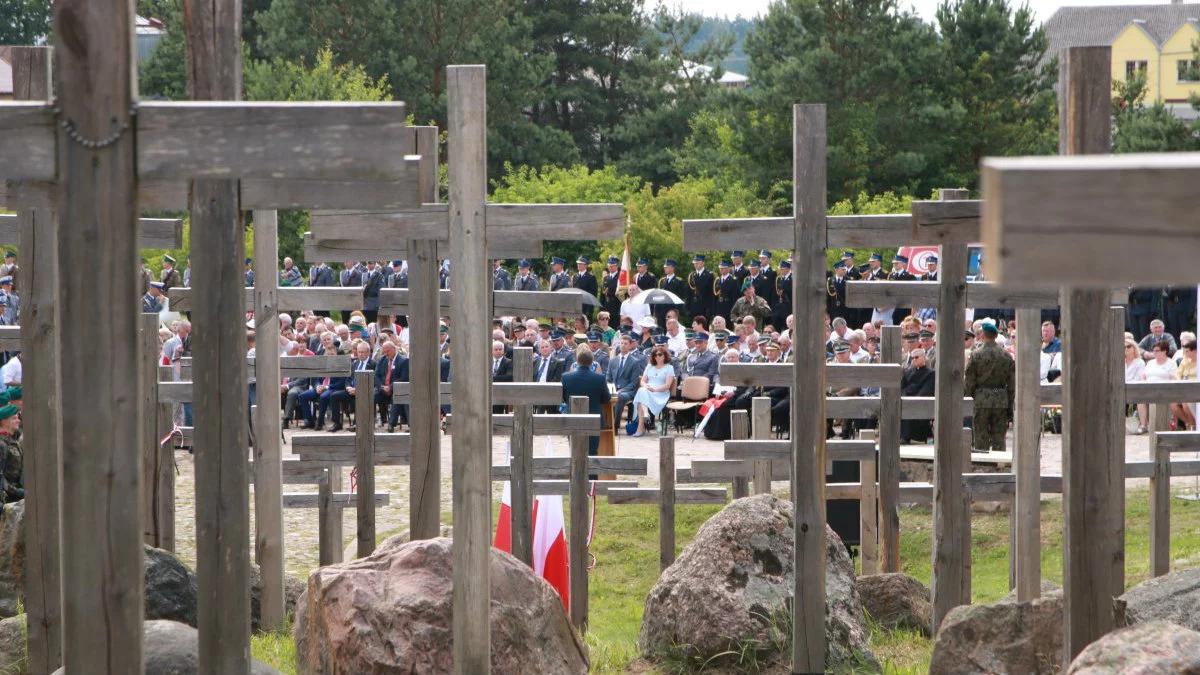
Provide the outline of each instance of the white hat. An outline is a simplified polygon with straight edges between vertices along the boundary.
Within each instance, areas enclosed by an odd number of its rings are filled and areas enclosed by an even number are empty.
[[[656,320],[651,316],[645,316],[639,320],[638,325],[643,328],[653,328],[657,327]]]

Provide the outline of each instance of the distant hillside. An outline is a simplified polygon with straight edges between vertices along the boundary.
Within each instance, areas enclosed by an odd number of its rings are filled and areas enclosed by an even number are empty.
[[[748,59],[744,51],[744,43],[745,37],[753,25],[753,20],[738,16],[737,18],[724,18],[704,17],[702,27],[692,42],[701,43],[715,35],[730,34],[735,35],[735,41],[730,56],[723,61],[722,66],[727,70],[747,75],[748,65]]]

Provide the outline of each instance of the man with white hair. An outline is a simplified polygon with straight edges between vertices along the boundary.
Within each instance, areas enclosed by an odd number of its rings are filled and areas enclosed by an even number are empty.
[[[1165,331],[1165,325],[1163,321],[1159,319],[1155,319],[1150,322],[1150,333],[1141,339],[1138,346],[1142,353],[1143,359],[1150,360],[1154,358],[1152,351],[1155,345],[1161,343],[1166,343],[1168,347],[1168,356],[1173,356],[1178,348],[1176,341],[1173,335]]]
[[[860,330],[847,331],[847,335],[850,352],[849,361],[852,363],[865,363],[870,361],[871,355],[864,347],[866,339],[864,331]]]

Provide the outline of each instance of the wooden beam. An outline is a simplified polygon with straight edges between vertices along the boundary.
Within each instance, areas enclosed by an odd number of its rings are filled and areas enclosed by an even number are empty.
[[[644,476],[648,473],[647,458],[610,456],[587,456],[586,461],[586,474],[608,473],[629,476]],[[571,474],[570,457],[534,457],[532,464],[533,478],[538,479],[569,479]],[[491,469],[491,480],[511,480],[511,467],[506,465],[494,465]],[[586,439],[587,434],[571,434],[580,436]]]
[[[728,500],[728,491],[724,488],[675,488],[674,493],[675,504],[725,504]],[[613,488],[608,491],[608,500],[610,504],[659,504],[661,500],[658,488],[629,488],[625,489]]]
[[[1200,451],[1200,432],[1192,431],[1161,431],[1156,434],[1156,439],[1157,447],[1168,452],[1195,452]]]
[[[6,158],[0,171],[0,178],[36,181],[53,181],[58,177],[55,152],[57,124],[50,106],[45,101],[11,101],[4,104],[0,111],[0,157]]]
[[[140,483],[137,407],[137,364],[140,359],[137,338],[136,144],[133,133],[122,133],[104,147],[88,147],[69,138],[44,104],[27,104],[40,122],[13,125],[7,117],[0,125],[0,164],[19,167],[25,177],[59,181],[56,204],[58,222],[70,224],[70,234],[58,239],[58,309],[62,318],[88,316],[105,307],[106,318],[90,330],[62,331],[58,362],[71,365],[71,386],[62,387],[59,398],[60,410],[89,412],[85,415],[62,415],[62,587],[63,609],[63,668],[65,672],[139,673],[143,666],[143,576],[141,532],[138,522]],[[132,51],[133,5],[122,0],[62,0],[54,3],[55,83],[59,113],[85,139],[102,139],[132,121],[130,111],[136,96]]]
[[[967,191],[959,191],[955,200],[915,200],[912,205],[912,243],[927,245],[965,245],[980,241],[980,221],[981,201],[966,199]]]
[[[485,206],[490,238],[525,240],[619,239],[622,235],[625,223],[623,205],[618,203],[576,204],[511,204],[489,203]],[[430,239],[448,242],[449,210],[446,204],[427,203],[420,206],[399,210],[354,211],[344,210],[313,212],[311,230],[317,240],[335,240],[354,241]]]
[[[825,364],[822,360],[822,368],[827,386],[835,388],[851,386],[870,387],[897,386],[903,373],[902,368],[896,364]],[[792,364],[738,363],[721,363],[720,368],[721,382],[731,385],[747,385],[769,387],[791,386],[789,375],[793,369]],[[825,354],[823,341],[819,356]]]
[[[744,248],[791,249],[794,244],[793,234],[794,220],[789,217],[764,217],[758,218],[704,219],[683,219],[683,247],[685,251],[700,251]],[[903,246],[911,243],[912,227],[910,214],[885,214],[881,215],[859,215],[827,216],[828,239],[827,247]]]
[[[675,504],[676,498],[675,475],[675,438],[670,435],[659,438],[659,473],[660,477],[659,496],[659,521],[660,573],[674,562],[676,542],[675,523]],[[767,463],[767,470],[770,471],[770,463]]]
[[[1041,592],[1040,477],[1040,441],[1042,420],[1039,402],[1040,350],[1040,312],[1035,309],[1018,309],[1017,314],[1016,392],[1014,405],[1015,493],[1015,544],[1012,554],[1015,564],[1015,588],[1019,602],[1027,602],[1039,597]]]
[[[347,260],[388,259],[410,259],[410,285],[412,276],[411,260],[415,255],[408,252],[412,250],[406,242],[391,242],[380,240],[378,245],[363,241],[328,239],[319,239],[313,236],[311,232],[305,232],[303,239],[305,260],[309,262],[343,262]],[[543,256],[543,243],[541,239],[532,240],[504,238],[498,241],[488,242],[487,253],[489,258],[500,259],[539,258]],[[449,242],[430,242],[438,259],[449,257]]]
[[[569,496],[571,480],[533,480],[532,485],[532,492],[537,495]],[[593,488],[597,495],[606,495],[613,489],[637,488],[637,481],[623,480],[588,480],[589,492]]]
[[[964,390],[965,355],[963,350],[953,347],[961,343],[961,327],[965,323],[967,251],[963,245],[940,246],[940,260],[937,338],[938,344],[952,346],[938,354],[935,388],[937,393],[934,421],[935,460],[934,465],[934,531],[932,592],[933,604],[933,629],[935,633],[946,614],[956,606],[970,603],[970,551],[968,503],[962,488],[961,476],[965,467],[962,401]],[[954,199],[965,195],[944,189],[939,196],[943,199]]]
[[[320,508],[320,493],[283,493],[282,498],[283,508],[293,509],[298,508]],[[358,506],[362,499],[360,489],[353,492],[334,492],[329,495],[329,505],[344,508]],[[390,502],[390,493],[384,492],[378,492],[373,494],[373,499],[366,500],[373,506],[387,506]]]
[[[182,246],[182,219],[166,218],[143,218],[138,218],[138,248],[158,248],[173,249]],[[0,214],[0,245],[18,244],[18,216],[11,214]]]
[[[24,303],[21,326],[0,327],[0,350],[13,351],[25,343],[22,355],[24,396],[46,405],[30,405],[22,410],[24,483],[27,489],[23,533],[25,537],[24,600],[26,614],[28,671],[37,674],[54,672],[62,663],[62,634],[60,512],[62,469],[59,345],[61,325],[58,310],[57,224],[53,210],[45,208],[26,208],[19,212],[14,233],[29,264],[22,274]],[[13,47],[10,55],[13,74],[14,99],[43,100],[50,98],[52,49],[48,47]]]
[[[513,426],[511,446],[511,548],[514,556],[529,566],[533,567],[533,485],[534,481],[533,458],[533,407],[526,405],[515,405],[513,409]],[[512,361],[514,382],[526,382],[533,380],[532,347],[514,346]]]
[[[581,314],[584,303],[580,295],[574,293],[542,291],[493,291],[493,316],[511,316]],[[382,289],[380,295],[380,311],[385,313],[408,314],[411,295],[409,289]],[[439,311],[444,314],[453,304],[452,290],[442,288],[439,292]]]
[[[561,383],[553,382],[494,382],[490,388],[495,405],[548,405],[560,403],[562,399],[562,390]],[[393,403],[409,403],[412,399],[410,383],[398,382],[393,385]],[[447,401],[452,400],[457,404],[458,400],[454,393],[453,382],[439,384],[438,392],[441,397],[451,396]]]
[[[1128,404],[1138,403],[1159,404],[1200,401],[1200,381],[1183,381],[1155,382],[1136,382],[1122,383],[1124,394],[1123,403]],[[1044,384],[1040,386],[1040,404],[1045,405],[1063,404],[1063,383]]]
[[[355,468],[358,485],[358,498],[356,511],[357,529],[356,533],[357,547],[357,557],[362,558],[370,555],[375,549],[376,532],[375,519],[375,504],[368,496],[375,493],[375,439],[374,372],[369,370],[354,372],[354,391],[356,425],[355,438],[356,457]]]
[[[1150,576],[1162,576],[1170,572],[1170,479],[1170,450],[1162,446],[1160,433],[1169,429],[1171,414],[1168,404],[1156,404],[1150,406],[1149,412],[1150,418],[1149,453],[1151,461],[1155,462],[1155,470],[1150,479],[1150,560]]]
[[[794,446],[792,491],[795,529],[792,641],[793,671],[815,673],[824,671],[826,650],[825,622],[826,604],[825,573],[826,565],[825,518],[825,433],[824,394],[827,384],[834,386],[833,369],[824,365],[825,253],[828,237],[826,214],[826,110],[823,104],[793,106],[793,197],[795,213],[793,247],[797,272],[793,277],[793,312],[795,319],[795,361],[791,377],[792,397],[790,428]]]
[[[318,483],[318,527],[319,565],[324,566],[343,561],[343,507],[339,505],[335,495],[341,491],[343,484],[342,470],[340,466],[330,466]]]
[[[743,441],[749,439],[750,433],[749,411],[743,410],[735,410],[730,412],[730,441],[726,442]],[[749,495],[749,477],[735,476],[732,482],[733,499],[740,499]]]
[[[582,634],[586,633],[588,621],[588,596],[587,543],[589,527],[589,500],[587,495],[590,463],[588,453],[588,438],[574,434],[570,439],[570,464],[569,535],[568,550],[570,587],[569,592],[569,605],[571,625]],[[574,414],[585,414],[588,409],[588,398],[583,396],[571,396],[568,410]]]
[[[339,179],[335,178],[278,180],[258,178],[248,178],[241,181],[239,194],[243,209],[268,210],[322,209],[353,207],[360,208],[402,208],[419,202],[417,182],[407,175],[397,180],[377,179]],[[160,179],[140,182],[138,191],[140,208],[149,211],[171,211],[187,209],[187,185],[185,181]],[[25,195],[21,198],[31,198],[37,195]]]
[[[757,396],[752,399],[751,415],[752,419],[752,434],[754,439],[762,441],[769,440],[771,436],[771,398],[763,396]],[[753,489],[754,494],[769,494],[771,490],[771,460],[754,460]],[[790,442],[786,450],[783,460],[790,460]]]
[[[158,314],[141,313],[138,318],[138,344],[141,357],[138,363],[138,419],[141,426],[139,439],[140,463],[139,469],[142,473],[139,514],[143,543],[155,547],[161,547],[156,517],[160,511],[155,490],[158,470],[157,466],[159,455],[158,448],[157,409],[158,405],[157,386],[157,364],[161,351],[158,336]]]
[[[730,482],[736,478],[749,478],[754,475],[753,460],[692,460],[690,467],[690,473],[685,474],[689,469],[677,469],[678,482]],[[790,468],[786,462],[771,462],[771,480],[785,481],[790,479]]]
[[[789,440],[731,440],[724,443],[724,454],[726,459],[755,460],[786,460],[792,444]],[[875,441],[853,440],[830,440],[825,444],[829,461],[858,461],[875,459]]]

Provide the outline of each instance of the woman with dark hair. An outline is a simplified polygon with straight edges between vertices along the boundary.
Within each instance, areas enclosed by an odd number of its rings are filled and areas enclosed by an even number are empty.
[[[651,350],[648,362],[642,374],[640,386],[633,400],[637,414],[637,430],[634,437],[644,436],[647,417],[651,415],[659,415],[669,399],[675,383],[675,377],[669,352],[665,346],[659,345]]]

